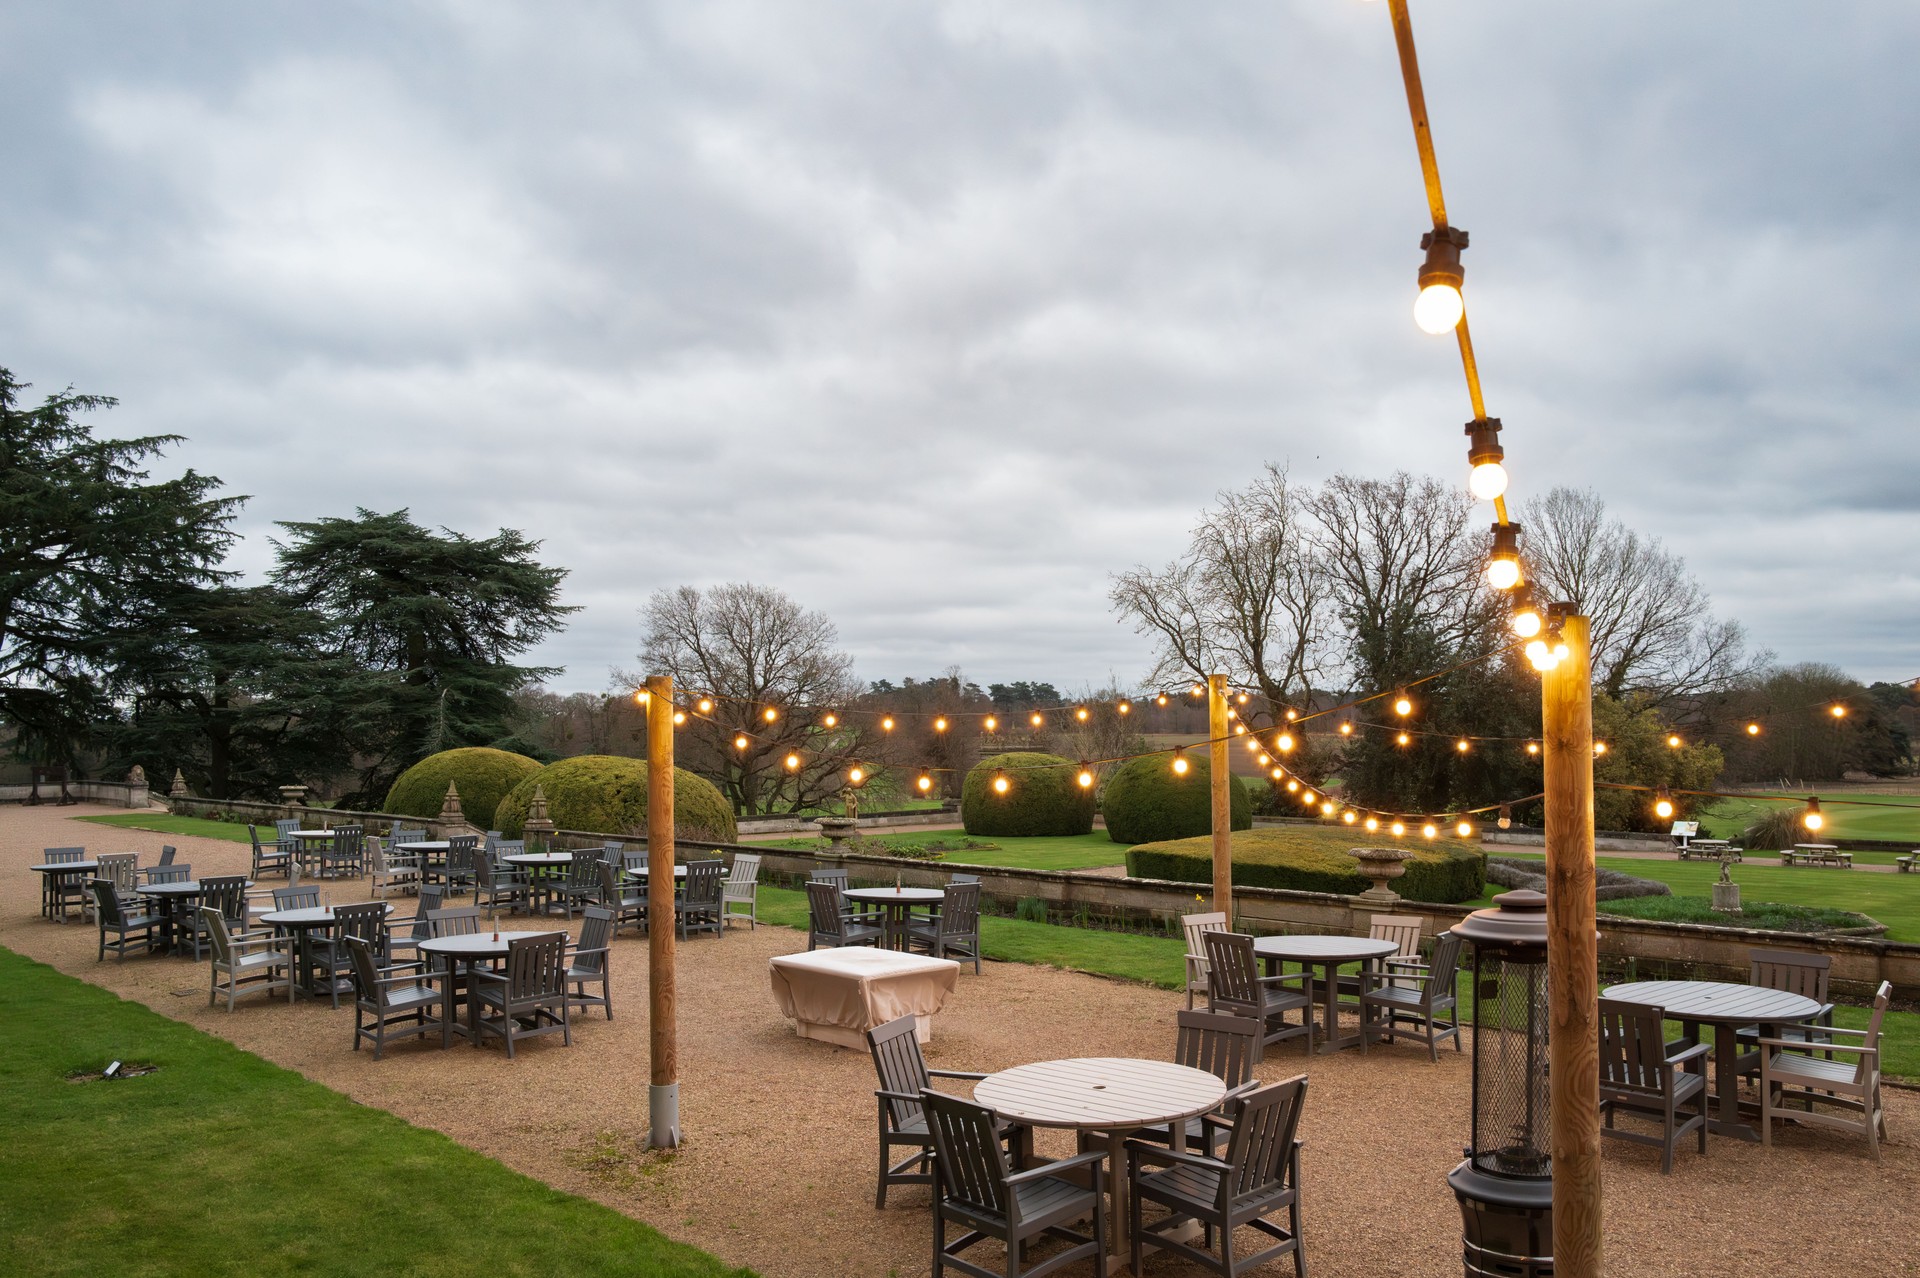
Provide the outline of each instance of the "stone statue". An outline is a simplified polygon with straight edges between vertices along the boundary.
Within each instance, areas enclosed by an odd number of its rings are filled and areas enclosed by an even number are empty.
[[[850,821],[858,819],[858,792],[853,786],[848,785],[843,787],[840,793],[844,808],[844,815]]]
[[[126,779],[129,785],[143,787],[149,784],[143,767],[136,763],[131,769]]]

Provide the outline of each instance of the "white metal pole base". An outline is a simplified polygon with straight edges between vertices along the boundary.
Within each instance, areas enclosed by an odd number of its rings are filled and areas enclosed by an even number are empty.
[[[650,1127],[648,1145],[653,1148],[676,1148],[683,1142],[679,1119],[679,1094],[678,1083],[663,1085],[650,1085],[649,1092]]]

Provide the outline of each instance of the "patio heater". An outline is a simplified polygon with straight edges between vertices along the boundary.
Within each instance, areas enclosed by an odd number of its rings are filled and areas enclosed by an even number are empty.
[[[1494,908],[1476,911],[1452,930],[1473,944],[1473,1027],[1471,1144],[1465,1160],[1448,1175],[1463,1214],[1463,1253],[1465,1278],[1546,1278],[1553,1273],[1552,1174],[1549,1115],[1546,896],[1538,891],[1518,890],[1496,896]]]

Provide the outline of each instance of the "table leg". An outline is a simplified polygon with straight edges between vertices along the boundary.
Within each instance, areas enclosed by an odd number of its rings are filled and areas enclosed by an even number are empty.
[[[1716,1094],[1708,1126],[1710,1132],[1755,1142],[1759,1140],[1759,1132],[1742,1118],[1738,1092],[1739,1081],[1737,1027],[1730,1024],[1715,1024],[1714,1029],[1714,1066]],[[1761,1034],[1766,1035],[1771,1032],[1763,1025]]]
[[[1108,1251],[1106,1273],[1111,1275],[1130,1267],[1131,1245],[1127,1213],[1130,1190],[1126,1169],[1125,1141],[1130,1132],[1129,1128],[1108,1132],[1107,1196],[1108,1200]],[[1175,1121],[1173,1125],[1175,1149],[1184,1145],[1184,1121]]]

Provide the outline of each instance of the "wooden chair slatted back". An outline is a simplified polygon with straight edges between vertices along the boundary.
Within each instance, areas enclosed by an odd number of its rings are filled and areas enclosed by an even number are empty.
[[[1423,1002],[1429,1009],[1438,1001],[1455,996],[1458,964],[1462,943],[1461,938],[1450,930],[1436,937],[1429,969],[1429,978],[1423,990]]]
[[[757,854],[737,853],[734,857],[727,880],[729,887],[751,886],[756,883],[761,863],[761,856]]]
[[[430,938],[433,934],[431,930],[431,913],[442,909],[446,890],[443,884],[425,884],[420,887],[415,916],[412,921],[410,936],[416,941]]]
[[[1292,1164],[1292,1153],[1308,1080],[1303,1074],[1259,1089],[1233,1103],[1228,1113],[1234,1129],[1225,1158],[1232,1170],[1221,1180],[1222,1210],[1247,1199],[1266,1196],[1284,1187]]]
[[[1604,1086],[1613,1089],[1658,1095],[1662,1092],[1667,1062],[1663,1027],[1664,1009],[1604,998],[1598,999],[1600,1078]]]
[[[85,851],[84,847],[65,847],[61,848],[48,848],[43,851],[43,864],[71,864],[84,859]]]
[[[1253,1065],[1261,1030],[1260,1024],[1252,1018],[1190,1010],[1177,1012],[1177,1037],[1175,1059],[1181,1065],[1209,1072],[1220,1078],[1230,1089],[1245,1085],[1253,1076]]]
[[[608,958],[607,949],[612,935],[614,916],[612,910],[599,906],[587,906],[584,912],[575,965],[576,970],[598,973],[605,970]]]
[[[1756,948],[1749,951],[1750,963],[1749,984],[1795,993],[1824,1004],[1829,1001],[1827,995],[1832,958],[1826,955],[1784,950]]]
[[[357,937],[379,949],[385,925],[386,909],[382,903],[371,902],[336,906],[333,912],[335,935],[342,938]]]
[[[193,872],[190,864],[173,864],[150,867],[143,872],[149,885],[184,882],[192,878]]]
[[[1394,957],[1418,957],[1422,935],[1422,919],[1418,916],[1387,914],[1376,914],[1369,917],[1368,939],[1393,941],[1398,948]]]
[[[1225,932],[1229,930],[1227,915],[1221,912],[1184,915],[1181,919],[1188,955],[1204,961],[1206,956],[1203,938],[1207,932]]]
[[[506,966],[508,1000],[516,1003],[538,998],[565,997],[565,952],[566,934],[549,933],[528,937],[518,937],[509,942]]]
[[[906,1015],[867,1031],[867,1036],[879,1083],[880,1090],[914,1096],[918,1096],[930,1083],[916,1031],[916,1016]],[[906,1101],[888,1098],[886,1103],[896,1128],[903,1127],[921,1115],[923,1108],[918,1101]]]
[[[304,884],[270,889],[275,911],[316,908],[320,905],[320,888]]]
[[[846,890],[850,885],[850,878],[849,871],[844,868],[832,867],[812,869],[810,876],[810,881],[817,882],[828,882],[834,884],[842,891]]]
[[[343,938],[350,957],[352,972],[361,998],[373,1003],[383,1009],[387,1008],[389,991],[381,981],[373,953],[373,946],[363,937],[356,935],[347,935]]]
[[[138,853],[102,854],[97,859],[97,876],[110,881],[118,892],[131,894],[138,884]]]
[[[198,900],[201,905],[217,909],[230,925],[244,928],[246,920],[245,876],[212,876],[202,879]]]
[[[94,898],[100,921],[103,925],[117,927],[122,926],[124,921],[118,894],[113,883],[107,879],[95,877],[89,881],[89,888]]]
[[[1866,1033],[1860,1041],[1863,1047],[1878,1050],[1884,1016],[1890,1003],[1891,991],[1891,982],[1883,981],[1878,988]],[[1868,1077],[1879,1069],[1878,1064],[1863,1053],[1846,1053],[1856,1057],[1855,1082],[1864,1085]]]
[[[278,839],[284,843],[293,832],[302,829],[302,822],[297,819],[284,819],[274,821]]]
[[[718,907],[722,899],[725,862],[718,859],[688,861],[684,893],[685,902],[691,906]]]
[[[235,957],[225,919],[219,910],[206,906],[199,906],[196,912],[210,940],[215,961],[224,966],[232,966]]]
[[[807,883],[811,931],[817,935],[835,938],[844,937],[841,888],[832,881],[816,879]]]
[[[1252,936],[1228,932],[1205,932],[1202,936],[1207,961],[1210,997],[1218,1001],[1257,1007],[1263,1004],[1257,959]]]
[[[451,936],[476,934],[479,930],[483,911],[477,906],[439,908],[428,912],[430,937],[434,939]]]
[[[163,845],[158,862],[162,866],[167,866],[173,864],[178,850],[172,845]]]
[[[567,884],[570,888],[582,891],[598,888],[598,869],[603,863],[597,851],[577,851],[568,864]]]
[[[940,933],[944,936],[971,938],[978,930],[979,922],[980,884],[950,884],[944,891],[939,920]]]
[[[1006,1183],[1011,1170],[995,1130],[995,1118],[990,1110],[962,1099],[923,1089],[923,1104],[937,1159],[940,1194],[980,1214],[1011,1221],[1010,1208],[1013,1202]]]

